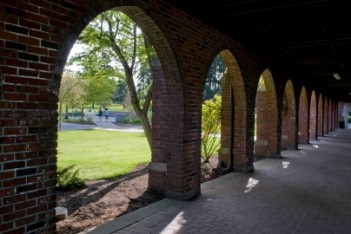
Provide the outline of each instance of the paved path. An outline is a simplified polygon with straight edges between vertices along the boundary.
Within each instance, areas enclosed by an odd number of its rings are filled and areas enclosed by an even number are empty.
[[[62,122],[61,125],[61,130],[63,131],[76,130],[97,129],[101,129],[115,131],[136,132],[142,132],[144,131],[141,125],[137,124],[126,124],[120,123],[116,124],[115,122],[115,118],[113,117],[108,118],[108,120],[105,120],[105,118],[99,119],[98,116],[97,117],[95,113],[87,113],[86,115],[87,117],[91,117],[93,120],[95,125],[83,124],[68,123]]]
[[[255,171],[251,173],[241,173],[233,172],[214,180],[201,184],[202,194],[192,201],[178,201],[170,199],[166,199],[115,219],[88,232],[102,234],[108,233],[131,234],[161,233],[166,234],[174,233],[213,234],[221,233],[250,234],[283,234],[287,233],[326,234],[351,234],[351,130],[339,130],[307,145],[300,145],[298,150],[283,151],[281,159],[265,159],[255,163]]]

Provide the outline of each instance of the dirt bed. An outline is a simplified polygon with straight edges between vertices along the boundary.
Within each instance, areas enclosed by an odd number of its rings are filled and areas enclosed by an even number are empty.
[[[164,197],[147,189],[148,185],[148,175],[146,165],[140,165],[130,173],[114,180],[104,180],[88,182],[86,188],[76,191],[59,191],[57,195],[57,205],[62,206],[68,209],[68,218],[57,223],[57,234],[75,234],[88,229],[102,224],[117,217],[153,203],[164,198]],[[202,180],[204,182],[216,177],[217,157],[212,157],[209,164],[203,167]]]

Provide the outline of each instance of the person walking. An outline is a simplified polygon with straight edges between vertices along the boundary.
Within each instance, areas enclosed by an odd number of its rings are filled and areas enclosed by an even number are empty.
[[[109,112],[108,108],[105,108],[104,114],[105,118],[105,121],[108,121],[109,116]]]

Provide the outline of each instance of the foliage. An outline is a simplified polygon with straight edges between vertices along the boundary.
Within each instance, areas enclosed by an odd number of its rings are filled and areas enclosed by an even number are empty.
[[[86,186],[84,181],[78,176],[79,172],[79,168],[74,168],[77,166],[75,165],[71,165],[67,167],[66,167],[57,173],[57,188],[63,190],[67,190],[78,189],[82,188]]]
[[[65,115],[67,119],[68,115],[68,108],[80,107],[84,104],[86,96],[85,90],[87,83],[83,80],[76,74],[72,72],[67,71],[63,73],[60,90],[59,97],[59,111],[60,121],[59,121],[61,124],[62,118],[61,118],[63,110],[63,107],[65,107]]]
[[[116,103],[124,103],[127,93],[127,87],[124,81],[120,80],[117,80],[117,85],[113,94],[112,101]]]
[[[83,44],[86,49],[81,55],[77,56],[73,61],[79,62],[85,69],[83,76],[91,80],[96,86],[107,81],[106,77],[113,78],[118,84],[113,86],[112,90],[108,90],[112,99],[112,93],[115,92],[113,96],[118,100],[130,101],[135,113],[142,123],[146,136],[151,148],[151,135],[152,127],[147,115],[151,104],[151,90],[152,82],[150,69],[152,60],[155,56],[155,52],[153,49],[146,36],[128,16],[116,10],[111,10],[102,13],[98,16],[84,29],[79,38],[79,43]],[[91,101],[97,102],[96,98],[98,97],[99,92],[92,92],[98,89],[89,90]],[[120,98],[124,94],[130,98]],[[128,89],[123,90],[124,86]],[[138,87],[135,83],[138,82]]]
[[[260,91],[266,91],[266,87],[264,79],[262,75],[261,75],[259,80],[257,90]]]
[[[202,155],[204,162],[208,162],[209,158],[214,155],[214,154],[218,149],[220,144],[219,137],[221,129],[221,95],[215,95],[213,99],[207,100],[203,103],[202,108],[202,132],[201,141],[203,150]]]
[[[83,69],[79,72],[79,76],[84,79],[87,84],[85,90],[86,98],[84,101],[87,103],[96,103],[100,105],[110,101],[114,90],[116,85],[114,68],[110,65],[111,61],[106,53],[102,52],[96,48],[94,49],[87,49],[83,52],[75,56],[70,59],[69,64],[79,64]]]
[[[208,100],[214,98],[215,95],[221,93],[221,78],[222,78],[226,68],[226,66],[223,60],[220,55],[217,55],[214,59],[212,63],[208,72],[203,95],[203,100]]]
[[[58,169],[61,170],[66,167],[73,164],[79,165],[80,169],[80,178],[85,180],[111,179],[130,172],[136,165],[151,162],[151,153],[144,133],[124,132],[97,130],[76,130],[74,131],[62,131],[58,133],[58,152],[57,161]]]

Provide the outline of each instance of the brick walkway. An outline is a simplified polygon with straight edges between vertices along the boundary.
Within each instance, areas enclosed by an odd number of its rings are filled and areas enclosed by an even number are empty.
[[[231,173],[209,182],[202,184],[202,195],[191,201],[177,201],[166,199],[143,210],[123,216],[111,222],[96,228],[90,233],[123,233],[127,234],[140,233],[187,233],[200,234],[207,233],[212,234],[223,233],[254,234],[295,233],[318,234],[351,233],[351,130],[339,130],[307,145],[300,145],[297,151],[288,150],[282,153],[282,159],[265,159],[255,163],[255,171],[251,173]]]

